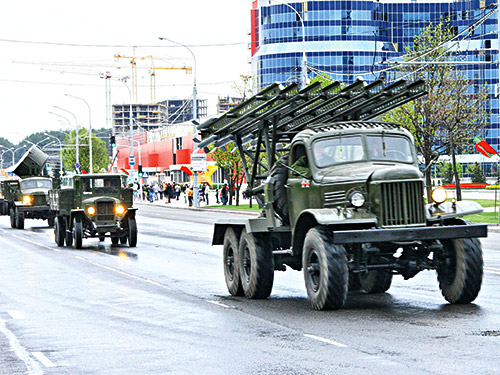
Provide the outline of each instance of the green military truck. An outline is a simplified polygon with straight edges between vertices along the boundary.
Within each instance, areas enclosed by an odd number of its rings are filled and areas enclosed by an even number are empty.
[[[323,88],[318,82],[300,90],[295,84],[283,89],[277,85],[272,85],[219,118],[209,120],[198,126],[203,138],[200,148],[213,144],[217,148],[233,143],[241,155],[248,188],[246,193],[256,199],[264,210],[259,218],[219,221],[215,223],[212,245],[223,245],[224,274],[229,294],[251,298],[267,298],[271,293],[275,270],[303,270],[306,289],[312,307],[317,310],[338,309],[344,305],[349,290],[362,290],[367,293],[382,293],[389,289],[394,275],[402,275],[405,280],[411,278],[423,270],[436,270],[439,286],[445,299],[451,303],[469,303],[477,297],[482,284],[483,264],[481,244],[478,238],[487,236],[487,225],[471,225],[460,217],[483,211],[475,202],[448,200],[444,189],[435,189],[427,204],[424,199],[424,179],[419,167],[414,141],[410,133],[398,125],[372,120],[389,110],[425,94],[424,82],[399,81],[385,87],[381,80],[368,84],[359,80],[348,86],[335,82]]]
[[[44,173],[44,168],[49,156],[36,146],[32,146],[23,156],[16,165],[8,169],[20,178],[19,180],[8,180],[2,181],[2,190],[7,204],[3,203],[2,212],[9,213],[11,226],[12,228],[23,229],[25,224],[25,219],[36,219],[47,220],[49,226],[54,226],[54,216],[49,207],[48,191],[52,188],[52,178],[39,176]]]
[[[106,237],[110,237],[113,245],[128,243],[130,247],[135,247],[137,243],[137,227],[135,215],[137,209],[133,207],[133,193],[131,187],[123,187],[123,177],[118,174],[77,174],[62,177],[60,186],[50,191],[51,203],[51,209],[55,215],[55,224],[54,229],[55,241],[58,246],[74,246],[78,249],[82,248],[84,238],[99,238],[100,241],[104,241]]]

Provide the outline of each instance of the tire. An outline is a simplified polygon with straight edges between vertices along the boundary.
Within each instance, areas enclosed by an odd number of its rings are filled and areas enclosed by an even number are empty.
[[[357,273],[349,272],[349,280],[348,291],[358,291],[362,289],[359,274]]]
[[[275,179],[273,187],[273,191],[274,199],[273,206],[275,211],[281,219],[284,225],[290,225],[289,214],[289,210],[286,185],[288,177],[288,169],[279,163],[282,163],[288,166],[289,160],[289,154],[286,154],[279,159],[272,168],[270,173],[270,177]]]
[[[137,243],[137,226],[135,217],[129,217],[128,220],[128,237],[129,247],[136,247]]]
[[[75,241],[74,245],[76,249],[81,249],[83,244],[83,228],[81,219],[75,217],[73,221],[73,227],[72,231],[74,240]]]
[[[73,244],[73,234],[71,228],[66,228],[65,237],[65,243],[67,247],[71,247]]]
[[[15,214],[16,220],[16,228],[19,229],[24,229],[24,221],[25,221],[24,217],[24,213],[23,212],[19,212],[16,208],[16,216]]]
[[[360,273],[359,277],[361,289],[370,294],[383,293],[387,291],[390,287],[392,282],[392,273],[385,272],[384,270],[374,270],[364,273]]]
[[[100,236],[98,237],[99,241],[103,242],[104,240],[105,242],[105,236]]]
[[[264,242],[264,237],[260,235],[248,233],[244,229],[240,238],[238,249],[239,253],[239,258],[240,278],[244,294],[248,299],[267,299],[271,293],[274,279],[274,259],[271,249],[266,249]]]
[[[467,238],[442,241],[444,248],[444,252],[438,256],[439,264],[437,271],[438,282],[443,296],[447,301],[453,304],[462,304],[469,303],[475,300],[481,288],[483,273],[483,260],[481,244],[477,238]]]
[[[349,276],[346,252],[343,246],[333,244],[331,232],[325,227],[318,226],[311,229],[307,232],[304,243],[302,258],[303,269],[306,289],[312,307],[317,310],[333,310],[341,308],[345,303],[347,297],[349,281]]]
[[[49,217],[47,220],[49,228],[50,227],[54,227],[55,223],[55,217]]]
[[[55,236],[55,241],[58,247],[60,247],[64,246],[65,236],[66,230],[64,221],[62,217],[59,216],[55,218],[54,232]]]
[[[111,240],[112,245],[117,245],[119,242],[119,237],[115,237],[113,236],[112,235]]]
[[[225,281],[229,293],[234,296],[243,296],[244,294],[240,276],[240,271],[238,239],[233,229],[230,226],[225,232],[223,246],[223,260]]]
[[[16,220],[14,208],[13,210],[11,207],[10,212],[10,222],[11,228],[16,228]]]
[[[128,239],[128,237],[126,236],[121,236],[123,237],[119,237],[119,240],[120,244],[126,244]]]

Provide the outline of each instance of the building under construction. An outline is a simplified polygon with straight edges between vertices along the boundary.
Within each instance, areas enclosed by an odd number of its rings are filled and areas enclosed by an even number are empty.
[[[119,135],[130,131],[130,112],[132,112],[133,125],[135,131],[137,129],[147,131],[168,125],[182,123],[193,119],[192,110],[192,100],[170,99],[153,104],[124,104],[112,106],[112,113],[114,134]],[[197,110],[198,118],[205,118],[207,115],[207,99],[197,100],[198,105]]]

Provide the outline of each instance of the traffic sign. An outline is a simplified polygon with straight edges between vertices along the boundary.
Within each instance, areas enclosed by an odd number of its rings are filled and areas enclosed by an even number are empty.
[[[78,169],[82,166],[78,163],[76,163],[75,166],[76,169]]]
[[[149,176],[149,172],[145,171],[142,173],[142,177],[144,178],[148,178]]]
[[[129,165],[131,166],[135,165],[135,156],[129,156]]]
[[[194,153],[196,154],[191,154],[191,170],[194,172],[203,172],[207,171],[207,167],[206,154],[198,154]]]

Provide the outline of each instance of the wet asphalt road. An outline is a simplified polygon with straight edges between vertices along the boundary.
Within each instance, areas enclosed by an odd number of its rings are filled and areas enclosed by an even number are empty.
[[[296,271],[278,272],[270,300],[254,301],[229,296],[223,279],[221,248],[210,246],[213,221],[228,214],[139,206],[139,239],[137,249],[101,243],[96,239],[84,240],[84,250],[58,248],[53,241],[53,232],[42,221],[26,220],[26,230],[11,230],[7,216],[0,217],[0,374],[358,374],[362,373],[377,374],[498,374],[500,370],[500,234],[494,233],[482,240],[485,260],[485,275],[481,292],[473,305],[448,305],[441,296],[434,272],[423,272],[407,282],[395,276],[391,290],[380,296],[351,293],[343,310],[319,313],[310,308],[304,288],[302,274]]]

